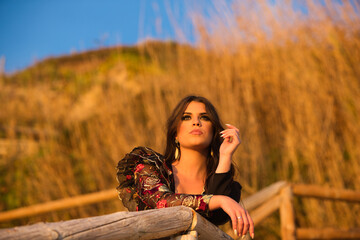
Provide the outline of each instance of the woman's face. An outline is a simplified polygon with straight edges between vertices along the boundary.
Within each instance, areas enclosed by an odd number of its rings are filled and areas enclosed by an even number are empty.
[[[207,114],[205,106],[203,103],[192,101],[187,107],[182,116],[180,124],[178,125],[176,138],[179,142],[182,148],[189,148],[201,150],[209,147],[213,137],[213,127],[208,114]]]

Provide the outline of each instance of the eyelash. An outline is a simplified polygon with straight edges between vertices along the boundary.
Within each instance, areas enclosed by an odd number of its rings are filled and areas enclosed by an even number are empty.
[[[191,118],[191,116],[189,115],[186,115],[182,116],[181,120],[184,120],[182,121],[186,120],[190,120]],[[210,121],[210,118],[209,117],[204,115],[205,116],[201,116],[200,119],[202,119],[206,121]]]

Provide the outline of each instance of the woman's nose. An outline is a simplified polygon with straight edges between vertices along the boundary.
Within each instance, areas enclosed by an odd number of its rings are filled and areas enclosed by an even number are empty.
[[[201,121],[197,118],[195,118],[193,122],[193,126],[200,126],[201,125]]]

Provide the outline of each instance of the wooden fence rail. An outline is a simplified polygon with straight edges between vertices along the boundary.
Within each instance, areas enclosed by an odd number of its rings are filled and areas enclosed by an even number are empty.
[[[295,195],[303,197],[310,197],[322,199],[326,199],[343,201],[352,202],[360,202],[360,191],[356,191],[341,189],[337,189],[326,187],[316,185],[300,184],[293,184],[292,187],[292,191],[293,191]]]
[[[94,193],[87,194],[68,198],[61,199],[41,204],[38,204],[27,207],[20,208],[3,212],[0,212],[0,222],[5,221],[27,217],[49,212],[76,207],[83,206],[89,204],[101,202],[114,199],[117,197],[117,193],[115,189],[106,190]]]

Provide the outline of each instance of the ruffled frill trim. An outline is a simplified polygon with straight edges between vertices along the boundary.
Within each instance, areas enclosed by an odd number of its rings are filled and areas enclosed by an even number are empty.
[[[160,176],[168,186],[170,189],[170,184],[169,177],[172,173],[170,169],[167,168],[162,155],[156,152],[149,148],[145,147],[135,147],[130,153],[126,154],[124,158],[119,161],[117,165],[117,180],[119,184],[117,188],[118,193],[119,197],[122,201],[124,206],[130,211],[137,211],[139,208],[139,204],[142,204],[137,192],[135,181],[135,173],[141,170],[140,168],[144,166],[143,164],[149,164],[155,166],[158,170],[161,176]]]

